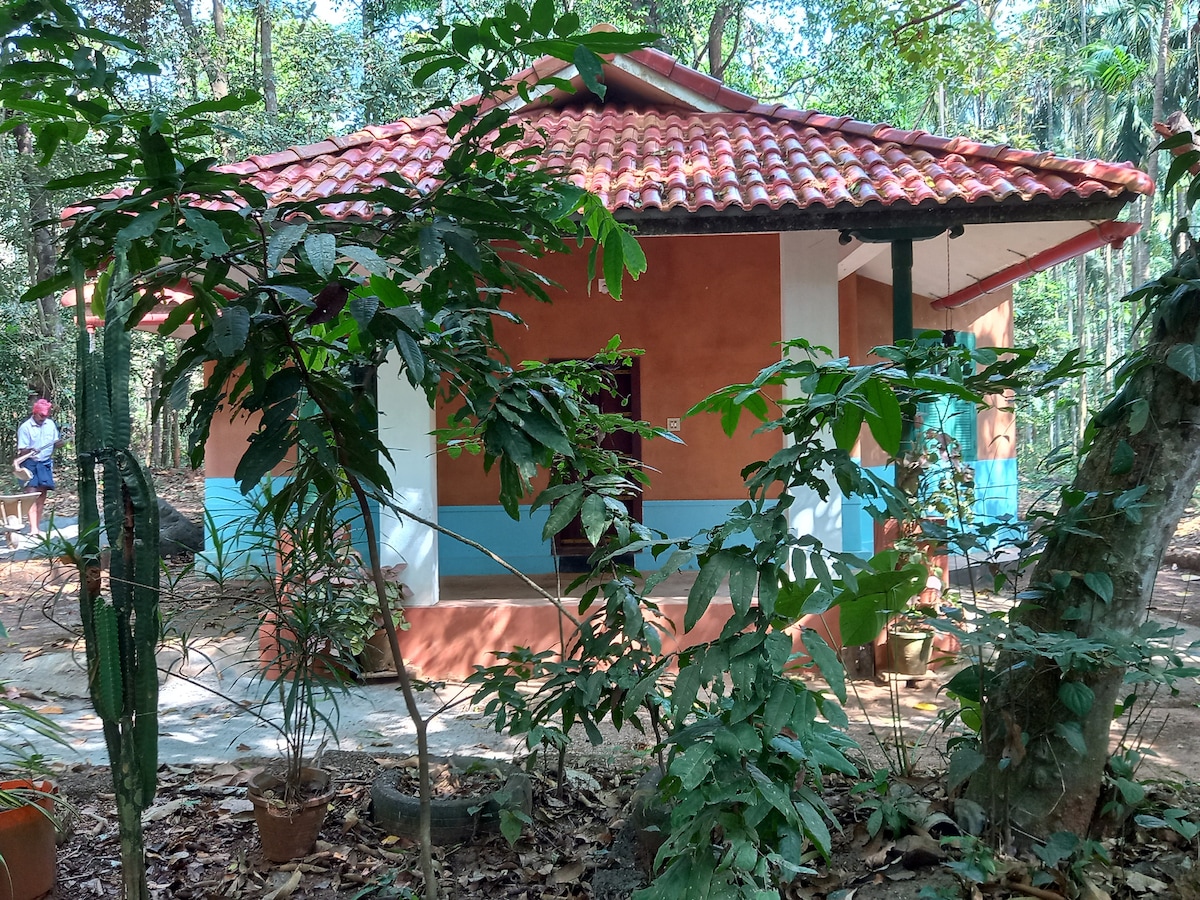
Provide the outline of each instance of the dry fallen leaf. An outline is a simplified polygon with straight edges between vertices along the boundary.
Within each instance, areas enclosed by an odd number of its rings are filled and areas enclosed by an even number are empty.
[[[554,874],[554,883],[559,884],[573,883],[579,880],[585,869],[585,863],[581,860],[575,860],[557,869]]]
[[[1136,871],[1127,871],[1126,876],[1126,883],[1135,893],[1140,894],[1147,892],[1158,893],[1166,892],[1169,888],[1168,884],[1160,880]]]
[[[297,869],[292,871],[286,881],[273,890],[263,896],[262,900],[282,900],[292,895],[299,886],[303,876],[301,870]]]
[[[187,804],[186,798],[178,798],[161,804],[157,804],[144,812],[142,816],[143,823],[146,824],[166,818],[177,812]]]

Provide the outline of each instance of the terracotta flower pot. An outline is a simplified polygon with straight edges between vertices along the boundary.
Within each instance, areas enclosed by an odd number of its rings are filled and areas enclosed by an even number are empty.
[[[281,801],[284,783],[282,778],[273,773],[259,772],[252,777],[247,788],[247,795],[253,806],[264,855],[269,861],[282,862],[305,856],[312,851],[328,810],[333,794],[328,773],[318,769],[307,767],[301,770],[305,784],[312,786],[317,793],[303,800],[295,807],[284,806]]]
[[[54,888],[56,857],[56,825],[49,815],[57,789],[47,781],[37,784],[28,780],[0,781],[0,791],[38,791],[46,796],[14,808],[0,810],[0,857],[4,861],[0,867],[0,900],[33,900],[46,894]]]

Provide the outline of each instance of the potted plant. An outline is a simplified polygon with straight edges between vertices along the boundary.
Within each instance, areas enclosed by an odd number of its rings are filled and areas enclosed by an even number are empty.
[[[267,686],[256,715],[279,732],[283,759],[253,774],[248,785],[248,795],[253,807],[266,859],[281,862],[303,856],[312,850],[334,792],[328,773],[319,767],[319,754],[330,736],[336,740],[338,697],[356,676],[355,647],[361,648],[363,628],[359,615],[349,613],[342,561],[347,540],[336,530],[275,527],[271,535],[288,534],[287,548],[281,548],[277,578],[269,579],[271,589],[261,611],[260,651],[263,655],[262,681]],[[272,636],[268,647],[263,644],[263,634]]]
[[[915,608],[889,621],[887,632],[887,645],[891,671],[899,674],[910,675],[924,675],[929,667],[933,649],[934,631],[925,612],[929,608]]]
[[[361,629],[361,647],[356,652],[362,674],[396,672],[397,667],[390,648],[379,604],[378,595],[364,570],[362,579],[355,584],[352,598],[356,609],[355,618]],[[402,613],[402,603],[411,596],[411,591],[400,580],[406,564],[400,563],[382,567],[390,607],[392,611],[393,623],[397,630],[407,630],[409,626]]]
[[[352,546],[348,530],[343,528],[335,534],[328,553],[293,559],[300,550],[313,554],[312,542],[287,535],[279,539],[276,582],[277,596],[261,615],[259,633],[260,664],[269,679],[286,677],[287,666],[282,664],[280,632],[286,629],[285,617],[277,608],[299,603],[309,610],[320,610],[322,631],[331,636],[325,647],[327,657],[320,665],[336,667],[346,679],[396,668],[388,647],[378,595],[359,554]],[[382,567],[395,628],[408,629],[399,604],[410,594],[400,579],[406,565],[400,564]]]
[[[53,889],[55,878],[58,824],[62,801],[54,784],[39,776],[45,772],[39,756],[25,754],[19,745],[6,743],[1,745],[6,757],[4,771],[0,773],[0,900],[30,900],[44,895]],[[18,723],[40,735],[63,742],[59,727],[55,723],[5,693],[0,684],[0,709],[15,715],[16,720],[0,719],[0,728],[12,732]]]

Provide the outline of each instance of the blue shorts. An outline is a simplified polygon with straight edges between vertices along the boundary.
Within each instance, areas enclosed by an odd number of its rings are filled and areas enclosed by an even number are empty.
[[[50,490],[56,487],[53,475],[53,465],[52,460],[41,461],[30,459],[21,464],[32,474],[32,478],[25,488],[32,490]]]

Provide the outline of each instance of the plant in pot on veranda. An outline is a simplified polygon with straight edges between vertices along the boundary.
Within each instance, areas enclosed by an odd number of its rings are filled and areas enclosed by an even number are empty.
[[[64,803],[52,782],[45,778],[45,768],[39,756],[26,752],[28,748],[19,740],[22,730],[65,744],[58,725],[14,698],[0,683],[0,730],[16,736],[18,740],[0,744],[3,757],[0,761],[0,900],[30,900],[48,893],[54,886],[58,827]]]
[[[344,531],[313,526],[301,516],[296,523],[268,530],[276,557],[275,571],[266,580],[270,586],[260,612],[260,679],[265,688],[256,715],[278,732],[282,759],[252,775],[248,788],[266,859],[282,862],[309,854],[315,843],[334,792],[328,773],[319,767],[320,755],[330,737],[335,740],[339,712],[338,699],[360,674],[356,654],[362,649],[364,628],[363,617],[346,608],[353,602],[346,587]]]

